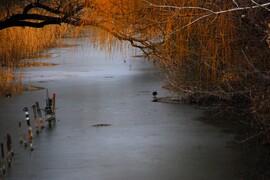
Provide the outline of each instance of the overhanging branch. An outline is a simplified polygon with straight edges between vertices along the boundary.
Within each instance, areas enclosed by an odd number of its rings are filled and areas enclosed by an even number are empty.
[[[41,28],[47,25],[52,24],[56,24],[60,25],[61,23],[65,23],[73,25],[80,25],[80,18],[78,18],[78,12],[82,10],[85,7],[81,4],[77,4],[73,6],[72,7],[70,3],[68,11],[61,11],[60,12],[59,7],[53,8],[50,7],[39,3],[40,2],[35,2],[37,3],[32,3],[24,7],[23,12],[22,14],[16,14],[9,17],[0,21],[0,30],[7,28],[16,26],[23,27],[30,27]],[[35,8],[39,8],[51,13],[55,15],[51,15],[31,14],[29,12],[30,10]]]
[[[33,27],[40,28],[46,26],[44,25],[53,24],[60,24],[66,21],[62,18],[54,17],[42,15],[36,14],[16,14],[5,20],[0,22],[0,30],[10,27],[18,26],[20,27],[24,27],[28,26],[29,27]]]

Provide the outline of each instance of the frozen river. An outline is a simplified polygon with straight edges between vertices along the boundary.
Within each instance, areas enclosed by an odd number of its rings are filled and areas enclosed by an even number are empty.
[[[34,134],[34,151],[25,148],[19,144],[18,122],[22,121],[24,129],[26,125],[22,109],[26,106],[30,109],[37,100],[44,108],[46,95],[46,90],[24,92],[19,96],[1,99],[0,104],[0,134],[2,138],[8,132],[12,136],[15,155],[12,164],[4,177],[7,180],[46,180],[72,180],[76,179],[87,180],[210,180],[241,179],[245,173],[243,157],[240,151],[231,148],[228,144],[232,139],[230,135],[225,133],[220,129],[204,123],[198,120],[204,113],[198,108],[180,103],[176,104],[158,103],[151,102],[153,91],[157,91],[159,96],[166,96],[171,94],[160,87],[164,84],[151,63],[142,59],[132,57],[134,51],[128,50],[124,56],[116,52],[113,57],[107,56],[96,48],[87,44],[80,44],[75,47],[53,49],[48,52],[52,54],[52,58],[40,59],[44,62],[50,62],[60,64],[56,66],[26,68],[24,72],[24,82],[37,86],[48,88],[50,93],[56,92],[56,108],[57,123],[51,128],[46,127],[38,136]],[[100,127],[92,126],[99,123],[106,123],[112,126]],[[34,125],[32,112],[30,111],[31,124]]]

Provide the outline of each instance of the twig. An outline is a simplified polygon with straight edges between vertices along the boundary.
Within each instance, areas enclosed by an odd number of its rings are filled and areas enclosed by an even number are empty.
[[[239,7],[238,3],[234,0],[232,0],[234,4],[238,7]]]
[[[147,0],[142,0],[145,2],[149,4],[150,6],[160,8],[164,8],[175,9],[179,10],[188,9],[195,9],[200,10],[207,11],[211,13],[215,13],[215,12],[207,8],[205,8],[197,6],[186,6],[182,7],[176,6],[160,5],[154,4],[150,2]]]
[[[262,134],[263,133],[261,130],[260,132],[252,136],[246,138],[242,140],[237,140],[233,137],[232,137],[234,141],[235,141],[240,144],[246,143],[248,141]]]
[[[270,11],[270,9],[269,9],[266,7],[270,5],[270,2],[262,4],[257,3],[253,0],[250,1],[256,5],[252,6],[248,7],[249,6],[243,7],[239,7],[235,0],[232,1],[238,6],[235,8],[227,9],[219,11],[214,11],[210,9],[197,6],[183,6],[185,7],[174,6],[160,5],[154,4],[150,2],[147,0],[142,0],[145,2],[149,4],[150,6],[160,8],[167,8],[180,10],[187,9],[195,9],[204,11],[208,12],[208,13],[198,18],[187,24],[181,28],[170,34],[180,31],[189,26],[193,24],[202,19],[206,18],[210,16],[217,16],[221,14],[238,11],[254,9],[259,8],[264,8],[269,11]],[[213,18],[216,19],[216,18],[217,17]]]
[[[270,11],[270,9],[266,7],[260,6],[262,5],[258,3],[253,0],[251,0],[252,4],[253,2],[254,4],[266,9],[266,10]]]

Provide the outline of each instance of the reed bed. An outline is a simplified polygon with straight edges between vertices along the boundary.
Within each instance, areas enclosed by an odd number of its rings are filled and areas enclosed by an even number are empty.
[[[46,49],[52,47],[61,45],[61,39],[65,37],[68,34],[75,34],[74,29],[67,25],[55,25],[51,26],[48,26],[44,28],[33,28],[27,27],[23,28],[19,27],[15,27],[6,29],[0,31],[0,40],[1,38],[0,47],[0,96],[4,96],[8,93],[16,93],[20,92],[23,88],[21,86],[21,75],[17,76],[15,75],[15,71],[18,71],[25,66],[50,66],[55,64],[37,63],[26,63],[20,60],[27,58],[33,58],[40,57],[42,52]]]
[[[14,73],[16,72],[20,72],[22,68],[24,67],[39,66],[51,66],[56,64],[51,64],[47,63],[32,61],[26,61],[22,59],[36,58],[41,57],[44,50],[55,46],[63,46],[61,39],[67,37],[65,36],[73,37],[79,34],[78,32],[79,28],[75,28],[69,25],[63,24],[61,25],[53,25],[47,26],[43,28],[19,27],[15,27],[4,29],[0,31],[0,96],[12,93],[17,93],[23,90],[21,80],[22,78],[21,73]],[[0,3],[0,19],[3,19],[8,16],[7,9],[15,14],[17,13],[21,13],[22,9],[25,5],[24,2],[14,1],[10,1],[8,3],[4,1]],[[31,11],[31,13],[44,14],[49,13],[41,9],[36,9]]]
[[[20,59],[39,56],[41,52],[45,49],[50,47],[55,46],[60,42],[59,40],[66,34],[68,30],[68,26],[64,25],[62,26],[49,26],[41,29],[25,27],[26,28],[15,27],[2,30],[0,33],[1,44],[0,45],[0,60],[2,65],[14,67],[19,63]]]
[[[23,88],[21,83],[22,81],[22,77],[20,71],[18,76],[15,76],[14,69],[9,67],[7,68],[0,68],[0,90],[1,96],[11,96],[11,94],[16,94],[20,92],[21,92],[22,88]]]

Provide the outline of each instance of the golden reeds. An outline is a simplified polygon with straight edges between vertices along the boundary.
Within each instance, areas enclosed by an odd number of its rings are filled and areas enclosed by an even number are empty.
[[[1,38],[0,51],[1,63],[9,66],[13,66],[17,64],[20,59],[38,56],[40,52],[45,49],[52,46],[57,44],[59,41],[57,42],[68,30],[67,26],[49,26],[41,29],[25,27],[26,28],[16,27],[10,28],[0,31],[0,40]]]
[[[20,92],[22,90],[21,81],[21,77],[23,77],[19,74],[16,78],[14,74],[14,69],[12,68],[1,68],[0,73],[0,94],[1,96],[4,95],[12,94]]]
[[[63,25],[59,26],[55,25],[53,26],[49,26],[40,29],[27,27],[23,28],[19,27],[14,27],[6,29],[0,31],[0,37],[1,41],[0,46],[0,96],[9,92],[16,92],[20,91],[23,87],[19,87],[21,83],[16,81],[22,79],[19,77],[15,77],[14,73],[15,67],[20,68],[22,67],[23,63],[20,63],[20,60],[26,58],[39,57],[41,52],[45,49],[50,47],[59,45],[61,41],[60,40],[70,29],[67,25]],[[52,64],[41,64],[45,66]],[[31,66],[36,65],[32,63]],[[29,63],[26,65],[29,66]]]

